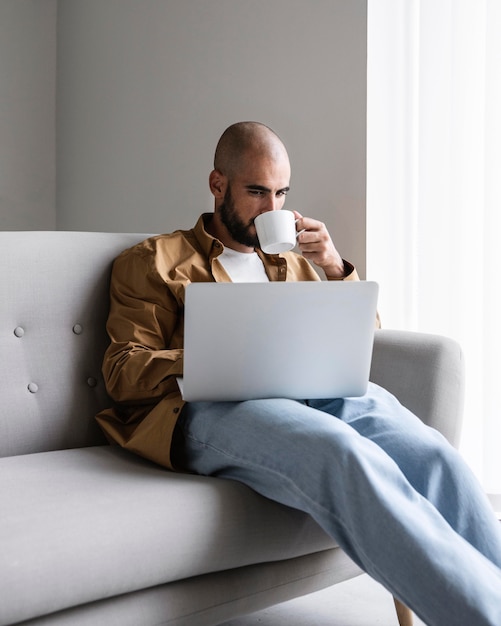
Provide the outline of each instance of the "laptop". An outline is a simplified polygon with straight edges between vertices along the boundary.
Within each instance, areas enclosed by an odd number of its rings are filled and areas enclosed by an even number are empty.
[[[347,397],[364,395],[368,384],[375,326],[378,288],[377,283],[366,281],[313,281],[307,282],[233,283],[192,283],[187,286],[185,298],[184,376],[178,380],[183,398],[188,401],[238,401],[262,398],[310,399]]]

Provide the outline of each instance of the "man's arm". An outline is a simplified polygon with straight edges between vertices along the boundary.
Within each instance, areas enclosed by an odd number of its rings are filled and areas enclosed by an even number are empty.
[[[183,356],[182,341],[176,332],[179,315],[179,304],[158,274],[137,254],[127,252],[116,259],[114,264],[110,288],[110,311],[107,324],[107,329],[111,342],[105,354],[103,372],[108,393],[117,403],[138,404],[149,404],[169,393],[178,390],[175,377],[183,373]]]
[[[359,280],[354,267],[349,264],[344,262],[336,248],[330,235],[324,223],[314,219],[303,216],[295,210],[294,212],[297,222],[296,226],[298,231],[303,231],[298,237],[298,245],[302,255],[307,259],[314,263],[323,270],[327,278],[331,280],[340,280],[344,279]],[[355,272],[354,276],[349,275]]]

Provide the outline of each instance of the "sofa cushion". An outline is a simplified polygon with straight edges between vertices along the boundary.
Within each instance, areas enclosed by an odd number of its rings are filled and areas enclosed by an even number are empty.
[[[309,516],[265,499],[242,485],[232,481],[171,473],[115,447],[103,446],[0,459],[0,500],[2,504],[0,535],[2,606],[0,623],[7,624],[81,604],[209,572],[220,571],[248,564],[280,560],[332,548],[332,541]]]
[[[99,411],[110,405],[101,373],[103,354],[109,342],[105,329],[109,300],[109,278],[113,259],[124,249],[143,239],[147,235],[71,232],[37,232],[0,232],[0,291],[3,295],[0,310],[0,378],[2,382],[2,404],[0,424],[0,457],[104,444],[105,440],[94,418]]]

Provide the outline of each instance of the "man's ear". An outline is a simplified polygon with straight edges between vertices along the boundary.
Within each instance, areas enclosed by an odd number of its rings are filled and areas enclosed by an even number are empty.
[[[209,183],[210,189],[212,193],[216,199],[224,198],[227,186],[227,178],[219,170],[215,169],[210,174],[209,179]]]

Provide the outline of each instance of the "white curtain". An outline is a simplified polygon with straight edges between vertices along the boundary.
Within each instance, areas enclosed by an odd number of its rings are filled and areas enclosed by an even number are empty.
[[[368,123],[367,234],[368,246],[367,277],[380,282],[380,310],[383,326],[443,334],[458,339],[465,353],[467,385],[464,428],[460,450],[479,477],[488,493],[501,495],[501,89],[501,0],[368,0]]]

